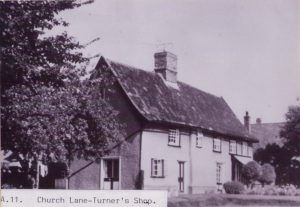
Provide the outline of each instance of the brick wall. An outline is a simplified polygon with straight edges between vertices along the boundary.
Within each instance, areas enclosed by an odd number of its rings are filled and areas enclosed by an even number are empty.
[[[111,155],[118,156],[122,157],[121,158],[121,173],[120,177],[121,181],[121,189],[128,190],[135,189],[136,184],[139,171],[140,167],[140,131],[129,138],[119,147],[115,149]]]
[[[135,110],[131,104],[120,86],[116,81],[112,88],[106,92],[106,98],[114,108],[116,110],[119,112],[118,116],[119,122],[124,124],[125,129],[124,136],[125,141],[120,145],[116,148],[113,151],[109,156],[119,156],[121,161],[120,164],[121,173],[120,175],[121,185],[121,189],[135,189],[136,181],[139,172],[140,166],[140,135],[141,121]],[[101,189],[100,170],[101,165],[97,163],[94,163],[81,171],[70,179],[69,185],[70,189]],[[82,160],[75,160],[71,167],[71,171],[75,172],[79,169],[85,166],[90,162]],[[105,63],[100,61],[97,68],[100,76],[102,68]]]
[[[74,176],[70,178],[69,185],[69,189],[83,189],[90,190],[99,189],[100,187],[100,164],[96,163],[93,163],[78,173]],[[90,163],[90,161],[80,160],[73,160],[75,161],[71,164],[70,171],[72,173],[73,173],[80,169],[81,169]]]

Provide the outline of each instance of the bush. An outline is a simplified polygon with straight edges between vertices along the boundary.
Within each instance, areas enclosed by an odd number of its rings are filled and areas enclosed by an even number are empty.
[[[244,165],[242,169],[242,174],[245,179],[247,185],[252,184],[261,176],[262,172],[261,166],[255,161],[251,161]]]
[[[257,187],[250,190],[250,189],[247,190],[243,193],[250,195],[265,195],[282,196],[299,196],[300,194],[300,189],[298,189],[293,185],[286,185],[284,186],[268,186],[264,188],[260,187]]]
[[[232,181],[224,183],[223,187],[224,187],[226,193],[229,194],[241,194],[244,190],[244,185],[242,183],[235,181]]]
[[[262,166],[262,173],[258,180],[259,180],[259,183],[260,181],[263,187],[265,184],[269,184],[274,183],[276,178],[276,174],[273,166],[267,163]]]

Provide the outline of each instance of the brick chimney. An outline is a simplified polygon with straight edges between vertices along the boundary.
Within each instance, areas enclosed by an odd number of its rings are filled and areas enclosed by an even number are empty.
[[[162,77],[165,81],[173,83],[177,83],[177,56],[169,52],[165,51],[161,52],[154,53],[155,67],[154,71]]]
[[[244,125],[247,129],[249,133],[251,131],[250,122],[250,117],[248,111],[246,111],[246,113],[244,117]]]

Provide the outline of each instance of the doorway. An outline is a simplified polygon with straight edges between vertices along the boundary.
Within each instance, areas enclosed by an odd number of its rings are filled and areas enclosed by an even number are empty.
[[[118,158],[114,158],[112,159],[104,159],[103,162],[103,177],[102,175],[103,187],[101,187],[105,190],[112,190],[119,189],[119,176],[120,166],[119,168],[120,163]]]
[[[178,179],[179,185],[179,192],[184,192],[184,161],[178,161],[179,167],[179,175]]]

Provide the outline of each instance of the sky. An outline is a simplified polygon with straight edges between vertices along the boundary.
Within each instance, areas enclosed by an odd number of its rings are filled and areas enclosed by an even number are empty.
[[[295,0],[155,0],[96,0],[93,4],[87,5],[80,8],[66,11],[59,15],[70,23],[69,27],[56,29],[55,33],[65,30],[71,35],[75,37],[82,43],[86,43],[100,36],[100,40],[87,47],[84,53],[90,56],[100,54],[112,60],[135,66],[144,70],[153,71],[154,67],[154,53],[165,49],[177,55],[178,61],[178,79],[193,86],[212,94],[223,97],[240,120],[242,121],[246,110],[250,113],[252,124],[259,117],[265,123],[285,121],[285,115],[290,105],[299,104],[300,94],[300,0]],[[160,44],[167,43],[165,47]]]

